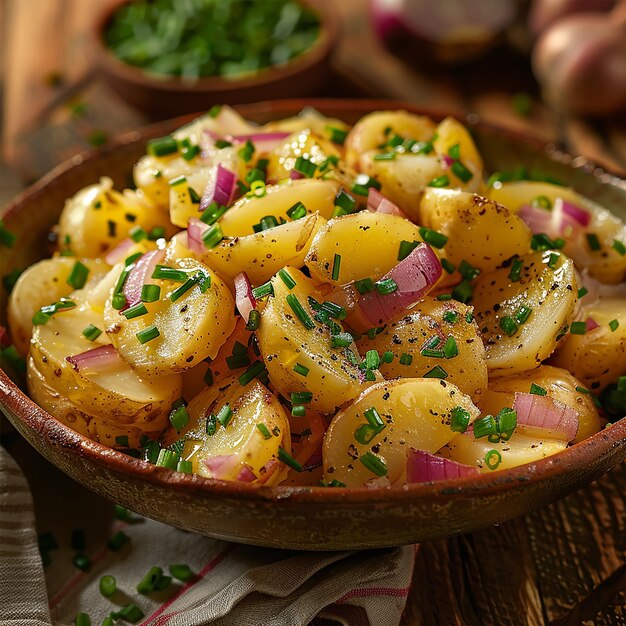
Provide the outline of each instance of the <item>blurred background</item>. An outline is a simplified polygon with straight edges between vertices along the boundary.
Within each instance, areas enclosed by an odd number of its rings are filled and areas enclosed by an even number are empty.
[[[426,109],[454,114],[463,119],[468,115],[521,132],[528,132],[575,155],[582,155],[615,173],[626,173],[626,0],[211,0],[136,0],[130,8],[121,0],[0,0],[2,117],[1,203],[62,161],[85,149],[104,147],[117,136],[155,120],[209,108],[211,104],[288,97],[367,97],[407,100]]]

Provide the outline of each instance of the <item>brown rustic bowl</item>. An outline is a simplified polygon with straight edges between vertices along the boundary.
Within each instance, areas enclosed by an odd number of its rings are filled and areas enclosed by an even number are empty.
[[[21,434],[52,463],[90,489],[141,514],[184,529],[232,541],[274,547],[316,550],[371,548],[409,543],[463,533],[504,521],[547,504],[592,481],[626,458],[626,418],[559,454],[521,467],[463,479],[372,490],[366,488],[254,487],[173,472],[130,457],[81,436],[60,423],[33,402],[0,370],[0,407]],[[29,264],[43,255],[47,231],[57,220],[65,198],[107,173],[120,185],[126,184],[132,163],[143,153],[146,139],[168,133],[191,118],[179,118],[126,135],[110,148],[98,153],[79,155],[56,169],[9,204],[5,217],[6,226],[19,237],[13,249],[0,251],[3,272]],[[537,142],[477,123],[472,129],[490,170],[511,168],[520,163],[539,168],[571,183],[576,189],[626,218],[626,183],[580,159],[573,160]],[[385,101],[316,100],[271,102],[238,107],[244,116],[262,122],[296,113],[305,105],[312,105],[324,113],[352,122],[367,112],[382,108],[403,108],[424,113],[407,104]]]
[[[302,97],[322,91],[328,80],[330,72],[330,56],[338,36],[338,19],[330,2],[322,0],[302,0],[318,13],[321,23],[319,37],[309,50],[282,65],[271,66],[240,78],[202,77],[190,83],[178,77],[146,73],[142,69],[125,63],[113,55],[105,43],[103,33],[115,10],[130,0],[113,0],[95,22],[93,33],[95,60],[104,80],[123,98],[137,108],[157,119],[208,109],[213,104],[229,104],[253,102],[269,99]]]

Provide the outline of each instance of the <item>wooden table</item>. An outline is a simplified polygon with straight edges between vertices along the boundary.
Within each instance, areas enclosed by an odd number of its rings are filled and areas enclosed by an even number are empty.
[[[423,544],[418,553],[412,587],[403,620],[403,625],[460,624],[534,625],[555,624],[626,624],[625,505],[626,482],[623,465],[588,487],[551,506],[502,525],[460,537]],[[6,0],[1,6],[5,98],[0,200],[6,200],[24,183],[40,176],[60,161],[88,147],[96,132],[102,139],[145,124],[148,120],[113,94],[97,79],[89,60],[88,24],[105,0]],[[335,3],[340,11],[344,36],[335,56],[332,88],[325,95],[389,97],[412,101],[423,106],[444,109],[462,116],[472,111],[488,121],[532,133],[565,145],[572,154],[581,154],[616,172],[626,172],[626,131],[622,117],[597,122],[571,118],[559,124],[539,99],[526,57],[503,47],[481,62],[464,69],[419,71],[385,51],[374,39],[367,23],[364,0],[344,0]],[[530,114],[523,118],[514,113],[510,99],[515,92],[529,93],[533,99]],[[55,76],[64,79],[55,87],[49,83]]]

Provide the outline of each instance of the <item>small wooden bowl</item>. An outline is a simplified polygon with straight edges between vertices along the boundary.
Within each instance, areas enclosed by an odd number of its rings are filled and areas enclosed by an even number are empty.
[[[467,532],[501,522],[546,505],[598,478],[626,458],[626,417],[584,441],[552,457],[517,468],[461,479],[388,488],[253,487],[247,484],[213,480],[177,473],[130,457],[81,436],[53,418],[21,392],[0,369],[0,408],[23,436],[52,463],[90,489],[141,514],[184,529],[219,538],[249,544],[292,549],[321,550],[373,548],[417,542]],[[122,137],[116,144],[100,152],[80,155],[56,169],[9,204],[5,217],[6,227],[19,237],[13,249],[0,248],[3,271],[26,266],[42,256],[48,230],[57,220],[65,199],[106,173],[121,187],[126,184],[132,164],[144,153],[146,139],[165,135],[191,119],[187,117],[161,123]],[[574,188],[626,218],[626,183],[581,159],[572,159],[537,141],[478,123],[473,125],[473,133],[490,170],[511,169],[520,163],[541,169],[570,183]],[[401,108],[442,118],[441,114],[420,110],[408,104],[386,101],[298,100],[263,103],[237,107],[244,116],[262,123],[294,114],[307,105],[350,123],[369,112],[380,109]]]
[[[240,78],[201,77],[192,82],[175,77],[146,72],[140,68],[125,63],[116,57],[105,44],[104,32],[116,10],[130,0],[116,0],[103,11],[94,24],[93,35],[96,63],[104,79],[122,98],[154,119],[158,119],[207,109],[214,104],[230,104],[256,102],[267,99],[302,97],[320,92],[327,83],[330,73],[330,57],[338,36],[338,19],[329,2],[321,0],[299,0],[315,10],[320,20],[320,32],[317,40],[309,50],[282,65],[271,66]]]

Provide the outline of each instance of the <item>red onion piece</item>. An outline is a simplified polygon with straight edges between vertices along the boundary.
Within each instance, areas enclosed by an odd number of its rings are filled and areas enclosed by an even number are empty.
[[[110,250],[109,250],[105,256],[106,263],[112,266],[122,261],[129,256],[129,251],[133,246],[135,242],[131,238],[126,238]]]
[[[600,326],[592,317],[588,317],[586,321],[586,331],[589,332],[597,328]]]
[[[123,289],[123,293],[126,298],[126,306],[119,313],[141,302],[141,293],[143,285],[150,279],[156,265],[162,261],[165,255],[165,250],[154,250],[146,253],[137,260],[126,280]]]
[[[205,210],[214,202],[222,206],[229,206],[233,199],[235,191],[237,178],[235,174],[220,164],[218,164],[212,171],[207,185],[202,196],[199,209],[202,213]]]
[[[529,226],[534,233],[544,233],[551,237],[557,237],[569,231],[579,230],[581,226],[585,227],[588,226],[591,220],[591,214],[579,207],[565,201],[561,198],[556,198],[552,210],[547,210],[542,208],[529,205],[523,205],[518,212],[518,216]]]
[[[211,473],[213,478],[218,479],[225,479],[234,469],[240,462],[238,456],[234,454],[228,455],[220,455],[202,460],[204,464]]]
[[[8,331],[5,327],[0,325],[0,348],[6,348],[10,346],[12,342]]]
[[[441,156],[441,157],[443,169],[447,169],[452,166],[455,161],[453,158],[446,154],[442,155]]]
[[[305,178],[305,176],[299,172],[294,169],[291,169],[289,177],[293,180],[297,180]]]
[[[246,323],[248,322],[249,316],[251,311],[257,309],[257,303],[252,291],[252,286],[245,272],[242,272],[234,278],[235,296],[237,309]]]
[[[247,464],[243,464],[242,468],[236,478],[237,481],[246,482],[252,482],[257,479],[256,475],[252,472],[251,468]]]
[[[187,238],[187,246],[193,253],[202,254],[206,249],[202,237],[204,233],[209,226],[197,218],[193,217],[188,219]]]
[[[551,211],[542,208],[529,205],[522,205],[517,214],[530,228],[533,233],[543,233],[553,237],[552,228],[552,221],[553,217]]]
[[[408,219],[405,213],[394,203],[385,196],[379,191],[373,187],[370,187],[368,192],[367,209],[371,211],[386,214],[399,216]]]
[[[73,367],[77,371],[85,373],[104,373],[119,368],[123,363],[114,347],[110,344],[96,347],[80,354],[66,357],[66,359]]]
[[[572,408],[549,396],[543,396],[527,393],[516,392],[513,408],[517,413],[517,424],[550,431],[550,436],[561,438],[569,442],[576,438],[579,426],[578,413]]]
[[[574,219],[579,224],[586,227],[590,224],[592,215],[589,212],[582,208],[559,198],[558,197],[557,202],[561,200],[563,213]]]
[[[364,316],[373,326],[377,326],[390,320],[414,305],[431,290],[442,274],[442,265],[434,252],[426,243],[420,243],[410,254],[387,273],[382,279],[393,279],[397,285],[397,289],[390,294],[382,295],[375,290],[362,296],[359,301],[359,306]]]
[[[479,474],[478,468],[462,464],[452,460],[436,456],[428,452],[414,449],[410,449],[407,461],[407,483],[418,483],[441,480],[460,478],[467,476]]]

